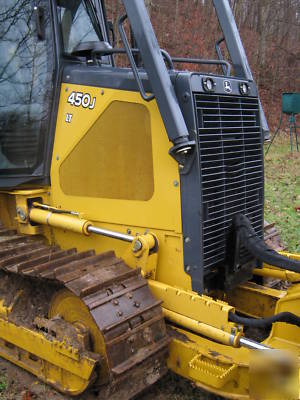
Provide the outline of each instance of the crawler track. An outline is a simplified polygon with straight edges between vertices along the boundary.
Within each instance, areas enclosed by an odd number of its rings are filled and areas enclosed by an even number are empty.
[[[286,249],[283,243],[282,242],[280,235],[277,229],[276,228],[274,223],[269,224],[266,220],[264,223],[264,239],[266,244],[271,248],[277,251],[283,251]]]
[[[9,306],[18,292],[22,294],[15,303],[9,316],[9,320],[16,324],[50,335],[54,332],[56,339],[60,338],[59,332],[63,331],[62,339],[72,345],[99,358],[96,376],[90,377],[93,388],[99,390],[101,399],[129,399],[152,384],[166,372],[165,360],[169,341],[159,301],[152,296],[145,279],[141,278],[140,271],[131,269],[111,251],[98,255],[93,251],[77,252],[76,249],[64,250],[46,245],[42,238],[36,239],[16,234],[14,230],[8,230],[2,227],[0,231],[0,298]],[[79,343],[73,337],[74,325],[83,325],[86,339]],[[62,382],[57,382],[53,385],[62,391],[66,391]]]

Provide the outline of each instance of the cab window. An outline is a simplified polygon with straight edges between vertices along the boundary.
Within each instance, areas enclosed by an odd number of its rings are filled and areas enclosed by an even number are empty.
[[[42,165],[44,160],[44,147],[48,137],[48,131],[51,95],[52,91],[53,55],[48,1],[44,0],[1,0],[0,5],[0,175],[38,175],[43,173]],[[42,31],[37,32],[37,17],[39,17]]]
[[[96,42],[103,40],[101,30],[98,19],[95,2],[82,0],[69,1],[63,0],[57,0],[57,10],[59,22],[61,30],[63,45],[65,54],[72,54],[81,43]]]

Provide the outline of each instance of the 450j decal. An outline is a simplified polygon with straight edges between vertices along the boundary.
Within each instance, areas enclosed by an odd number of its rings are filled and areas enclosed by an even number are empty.
[[[67,102],[73,106],[79,107],[82,106],[83,108],[94,109],[96,101],[96,97],[93,97],[93,99],[89,93],[74,92],[74,90],[69,96]]]

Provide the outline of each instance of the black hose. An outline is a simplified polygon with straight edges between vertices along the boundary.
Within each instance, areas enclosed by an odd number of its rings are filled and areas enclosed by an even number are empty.
[[[250,254],[260,261],[276,267],[298,273],[300,273],[300,262],[296,260],[288,258],[279,254],[274,250],[268,247],[261,238],[258,237],[251,224],[251,223],[247,217],[241,214],[237,214],[237,215],[233,217],[233,224],[236,233],[240,239],[240,243],[247,249]]]
[[[258,319],[252,318],[247,318],[236,315],[235,313],[229,312],[229,321],[242,325],[249,327],[258,328],[265,328],[269,326],[275,322],[282,322],[300,327],[300,318],[294,314],[289,312],[282,312],[275,315],[271,317]]]

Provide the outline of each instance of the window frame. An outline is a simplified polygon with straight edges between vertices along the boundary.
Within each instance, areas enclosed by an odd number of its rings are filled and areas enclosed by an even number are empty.
[[[45,0],[48,7],[51,23],[51,41],[50,45],[52,49],[53,59],[52,86],[51,103],[49,107],[49,112],[48,127],[45,135],[46,139],[44,144],[44,148],[41,150],[43,162],[39,166],[39,168],[31,173],[15,173],[4,175],[0,175],[0,189],[24,188],[28,188],[46,186],[50,186],[51,182],[50,178],[51,164],[52,160],[58,109],[59,105],[60,94],[64,71],[65,66],[72,64],[73,66],[75,60],[65,57],[63,53],[64,48],[57,11],[57,6],[56,1],[50,0]],[[100,26],[104,40],[109,41],[108,28],[105,5],[103,0],[95,0],[95,4]],[[34,7],[35,1],[31,0],[32,7]],[[81,63],[79,59],[75,63]],[[113,65],[113,59],[111,58],[112,67]]]
[[[40,136],[39,139],[41,141],[38,148],[37,161],[37,165],[32,167],[27,170],[21,167],[20,169],[12,169],[5,171],[5,169],[1,170],[0,179],[0,188],[8,188],[10,189],[19,186],[23,186],[27,184],[47,185],[50,183],[49,176],[50,167],[49,166],[49,155],[50,147],[53,143],[52,137],[53,135],[53,117],[55,114],[55,95],[57,84],[59,81],[58,66],[59,64],[57,54],[57,44],[55,40],[54,29],[54,23],[52,1],[50,0],[45,0],[45,8],[47,5],[50,21],[50,32],[48,38],[45,38],[46,42],[46,46],[52,46],[49,50],[49,54],[52,54],[52,66],[50,74],[52,83],[49,89],[49,94],[48,117],[45,124],[44,139]],[[33,9],[36,4],[35,0],[30,0],[30,5]]]

